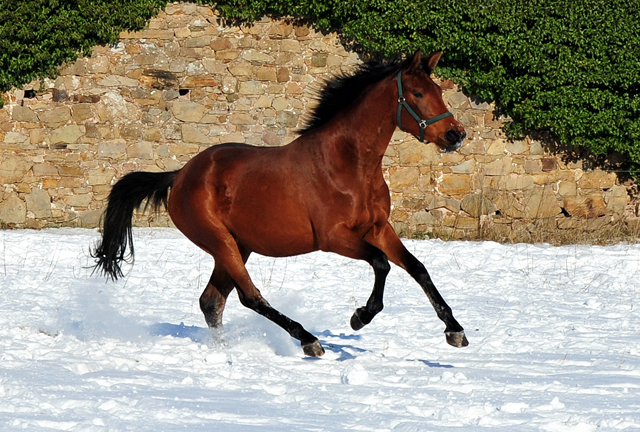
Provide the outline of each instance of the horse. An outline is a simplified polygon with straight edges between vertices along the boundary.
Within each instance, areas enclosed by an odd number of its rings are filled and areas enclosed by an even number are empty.
[[[403,60],[363,63],[352,74],[340,74],[327,80],[318,95],[318,102],[295,140],[281,147],[259,147],[238,143],[230,143],[213,146],[196,155],[179,170],[171,172],[130,172],[115,183],[110,192],[103,220],[102,236],[91,250],[97,270],[114,280],[123,276],[122,261],[133,262],[132,215],[143,203],[157,210],[164,205],[176,227],[190,240],[214,258],[214,270],[198,302],[211,332],[222,330],[222,315],[228,296],[235,288],[241,304],[274,322],[299,341],[305,355],[315,357],[323,355],[324,349],[317,339],[301,325],[273,308],[261,294],[248,273],[245,264],[252,252],[271,257],[288,257],[320,250],[367,262],[374,271],[373,291],[365,305],[355,310],[349,324],[356,331],[368,324],[383,308],[383,293],[391,262],[408,272],[422,288],[445,327],[446,342],[455,347],[467,346],[468,342],[463,329],[438,291],[424,265],[406,249],[390,223],[390,195],[382,170],[382,159],[397,126],[425,143],[433,143],[446,153],[461,148],[466,132],[444,105],[441,88],[430,78],[442,54],[438,52],[426,57],[417,52]]]

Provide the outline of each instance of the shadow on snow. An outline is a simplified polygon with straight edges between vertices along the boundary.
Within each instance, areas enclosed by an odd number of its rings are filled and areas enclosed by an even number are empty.
[[[152,336],[157,336],[161,337],[166,336],[171,336],[184,339],[191,339],[193,342],[201,344],[207,344],[211,342],[211,333],[209,329],[196,326],[185,326],[182,322],[178,325],[167,323],[159,323],[148,326],[149,334]]]

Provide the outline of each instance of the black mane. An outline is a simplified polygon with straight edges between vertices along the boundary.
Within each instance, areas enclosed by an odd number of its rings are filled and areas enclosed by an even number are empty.
[[[349,75],[341,74],[328,79],[323,87],[318,93],[319,103],[309,114],[304,127],[299,130],[300,135],[318,128],[329,122],[335,115],[339,111],[353,102],[369,86],[396,73],[407,65],[411,58],[404,61],[394,61],[388,62],[370,61],[360,65],[354,73]]]

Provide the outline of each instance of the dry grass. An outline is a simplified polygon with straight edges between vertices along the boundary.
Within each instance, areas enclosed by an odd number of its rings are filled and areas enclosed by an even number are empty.
[[[554,245],[581,244],[594,245],[607,245],[621,243],[637,243],[640,239],[640,220],[636,218],[622,218],[608,221],[600,218],[596,219],[579,221],[574,228],[559,229],[554,220],[548,220],[542,219],[529,222],[515,221],[511,223],[496,223],[489,221],[482,223],[478,222],[478,229],[471,230],[446,227],[434,227],[427,230],[421,230],[411,231],[406,229],[398,233],[402,237],[417,239],[437,238],[445,240],[493,241],[501,243],[546,243]]]

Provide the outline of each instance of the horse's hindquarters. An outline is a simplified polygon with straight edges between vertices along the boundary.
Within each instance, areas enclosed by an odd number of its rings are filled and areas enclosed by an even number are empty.
[[[180,172],[176,179],[169,201],[169,213],[176,226],[189,238],[202,247],[203,233],[208,232],[219,237],[232,236],[235,241],[247,249],[268,256],[287,256],[303,254],[317,249],[312,223],[308,215],[305,200],[308,193],[304,186],[304,179],[299,175],[298,164],[289,162],[290,157],[284,148],[259,148],[243,145],[225,145],[211,148],[193,158]]]

